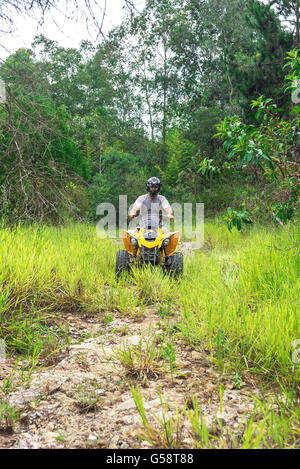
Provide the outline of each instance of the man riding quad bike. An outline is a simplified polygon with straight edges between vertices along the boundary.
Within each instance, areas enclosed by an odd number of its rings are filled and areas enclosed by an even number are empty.
[[[169,232],[167,228],[163,225],[163,209],[167,214],[167,219],[173,219],[173,212],[169,203],[165,197],[158,194],[161,188],[161,183],[158,178],[152,177],[147,181],[146,186],[148,193],[137,198],[130,212],[129,217],[131,220],[136,217],[137,212],[140,211],[139,224],[133,232],[123,230],[122,232],[125,249],[118,251],[116,261],[116,274],[119,278],[122,273],[129,272],[131,265],[143,265],[148,264],[162,266],[164,273],[169,273],[176,278],[183,273],[183,257],[182,253],[176,251],[177,246],[180,239],[179,232]]]

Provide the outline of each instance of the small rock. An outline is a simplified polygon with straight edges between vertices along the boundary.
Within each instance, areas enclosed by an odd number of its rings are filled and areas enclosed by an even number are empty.
[[[22,412],[20,416],[20,420],[21,422],[25,422],[28,421],[29,415],[27,412]]]
[[[228,421],[228,420],[219,410],[216,415],[216,419],[220,421],[222,425],[225,425]]]
[[[201,353],[197,351],[193,351],[191,354],[191,358],[194,360],[201,360],[203,357]]]
[[[132,335],[131,337],[130,335],[126,341],[128,345],[138,345],[141,339],[141,336],[137,335]]]
[[[158,398],[155,399],[144,403],[144,408],[147,410],[160,404],[160,399]]]
[[[20,449],[29,449],[28,443],[24,440],[19,440],[19,442],[17,442],[15,448]]]
[[[97,436],[93,435],[89,435],[88,440],[93,441],[97,441]]]
[[[50,441],[54,440],[52,439],[57,439],[58,434],[57,432],[53,432],[49,431],[50,432],[45,432],[43,435],[44,439]]]
[[[118,444],[119,440],[120,439],[118,435],[116,435],[111,439],[109,447],[112,448],[116,448]]]
[[[122,411],[124,410],[128,410],[132,409],[136,407],[133,399],[130,399],[123,402],[117,407],[117,409]]]
[[[232,391],[232,390],[230,391],[225,391],[223,397],[223,399],[235,400],[239,400],[240,402],[241,398],[238,393],[239,392]]]
[[[187,361],[181,360],[183,361],[178,361],[177,364],[178,367],[183,368],[188,367],[190,366],[190,362],[188,361]]]
[[[187,370],[189,371],[185,371],[181,374],[176,375],[176,378],[182,379],[186,379],[192,377],[193,375],[192,371]]]
[[[21,391],[13,393],[10,397],[10,403],[12,406],[21,407],[30,403],[34,401],[41,395],[44,394],[44,388],[42,387],[38,387],[38,388]]]
[[[117,425],[122,425],[122,427],[125,423],[125,420],[123,419],[117,419],[116,422]]]
[[[123,442],[120,446],[121,449],[129,449],[129,445],[125,442]]]
[[[103,395],[106,394],[105,390],[101,389],[97,389],[96,391],[95,389],[95,394],[99,395]]]

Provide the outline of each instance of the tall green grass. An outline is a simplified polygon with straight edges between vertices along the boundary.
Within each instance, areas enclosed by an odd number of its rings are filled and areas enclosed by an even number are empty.
[[[295,447],[299,433],[296,423],[300,413],[295,400],[296,380],[299,375],[299,365],[292,361],[293,342],[299,338],[300,261],[299,250],[300,234],[297,227],[290,227],[288,233],[271,227],[260,226],[249,229],[244,233],[230,232],[218,221],[205,223],[205,244],[201,249],[184,257],[184,275],[178,282],[163,276],[159,269],[133,269],[132,275],[117,281],[114,274],[116,253],[123,245],[113,239],[99,239],[94,226],[79,224],[62,227],[37,226],[8,228],[2,227],[0,231],[0,339],[4,339],[9,353],[30,359],[30,364],[23,367],[25,381],[29,383],[34,367],[55,364],[55,354],[69,342],[68,328],[59,321],[63,313],[74,314],[82,311],[103,315],[103,322],[117,312],[127,316],[145,313],[151,304],[157,306],[158,313],[177,311],[179,320],[174,330],[195,347],[210,347],[212,359],[218,364],[221,377],[229,369],[240,389],[241,371],[246,369],[280,384],[281,394],[289,400],[288,405],[279,403],[280,412],[262,399],[260,412],[264,417],[259,425],[254,425],[255,412],[239,438],[232,436],[231,443],[235,447]],[[5,392],[9,392],[12,377],[5,383]],[[200,443],[209,448],[212,443],[208,440]],[[202,428],[197,438],[204,436]]]
[[[28,227],[2,228],[0,232],[0,266],[0,338],[4,339],[8,351],[16,352],[30,356],[50,354],[67,340],[67,331],[57,323],[55,332],[51,328],[53,311],[58,313],[57,320],[60,312],[67,311],[73,312],[95,308],[106,308],[106,285],[114,283],[113,263],[116,246],[105,240],[99,241],[92,226],[77,225],[61,228],[33,226]]]
[[[39,318],[48,313],[91,311],[98,313],[118,311],[124,314],[134,314],[152,304],[168,304],[172,301],[182,316],[181,331],[188,341],[199,344],[203,341],[214,349],[221,331],[227,342],[227,353],[238,356],[246,363],[266,374],[271,374],[275,371],[283,376],[289,376],[293,365],[291,358],[292,342],[299,337],[300,262],[299,250],[300,234],[297,227],[291,227],[287,233],[271,227],[253,227],[245,233],[229,233],[225,226],[217,222],[206,222],[205,227],[205,243],[202,249],[185,258],[185,275],[177,283],[163,276],[160,271],[134,269],[133,275],[117,282],[114,273],[116,251],[123,247],[114,240],[98,238],[94,226],[79,224],[62,227],[37,226],[8,228],[3,227],[0,231],[0,320],[0,337],[8,339],[12,350],[16,341],[14,334],[26,337],[26,326],[32,322],[39,328]],[[22,344],[15,348],[22,352]]]
[[[236,232],[231,235],[224,227],[214,224],[206,223],[206,245],[191,258],[185,260],[185,277],[178,287],[178,303],[183,315],[182,329],[188,339],[210,341],[220,328],[229,340],[231,352],[235,351],[267,373],[275,369],[283,375],[289,375],[294,364],[291,360],[292,342],[299,337],[300,263],[299,249],[300,235],[298,228],[291,228],[289,233],[266,227],[253,228],[245,234]]]

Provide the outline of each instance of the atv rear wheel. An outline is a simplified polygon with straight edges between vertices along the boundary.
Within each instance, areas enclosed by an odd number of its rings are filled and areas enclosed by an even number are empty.
[[[169,274],[174,277],[177,278],[183,274],[183,254],[180,252],[175,252],[169,259],[171,264],[164,267],[164,272]]]
[[[121,275],[129,271],[129,255],[127,251],[125,250],[120,250],[117,252],[116,261],[116,267],[115,271],[117,278],[120,278]]]

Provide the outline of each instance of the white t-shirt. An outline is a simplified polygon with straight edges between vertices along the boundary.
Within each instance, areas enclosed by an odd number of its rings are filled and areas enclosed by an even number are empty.
[[[158,194],[153,200],[148,193],[138,197],[133,205],[140,210],[141,218],[139,224],[141,227],[149,225],[155,227],[162,223],[162,210],[170,207],[168,200],[163,196]]]

